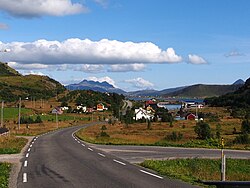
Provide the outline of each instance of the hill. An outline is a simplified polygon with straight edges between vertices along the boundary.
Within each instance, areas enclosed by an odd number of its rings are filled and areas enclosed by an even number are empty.
[[[205,100],[206,103],[212,106],[219,106],[230,107],[232,110],[232,115],[237,116],[243,116],[247,114],[250,115],[250,78],[248,78],[243,86],[242,86],[235,91],[236,92],[226,94],[219,97],[208,98],[206,99]]]
[[[239,79],[232,84],[234,85],[244,85],[246,83],[241,79]]]
[[[198,85],[194,85],[186,87],[185,87],[182,89],[163,95],[165,97],[192,97],[190,98],[196,97],[201,98],[218,96],[223,95],[227,93],[233,92],[237,90],[241,85],[212,85],[196,84]]]
[[[128,91],[125,95],[137,97],[139,96],[143,97],[150,96],[152,97],[161,96],[177,91],[184,89],[184,88],[188,86],[182,86],[184,87],[179,87],[166,89],[158,91],[159,90],[150,89],[152,90],[141,90],[129,92]]]
[[[1,74],[0,79],[0,100],[9,101],[15,101],[19,99],[19,97],[23,98],[23,99],[32,97],[38,99],[44,98],[45,99],[56,96],[57,94],[61,93],[66,89],[60,83],[46,76],[32,75],[23,76],[13,69],[11,68],[6,64],[0,63],[0,70]]]
[[[8,63],[1,63],[0,61],[0,77],[5,76],[18,76],[22,75],[20,74],[14,69],[13,69],[6,64]]]
[[[105,92],[112,93],[124,94],[126,92],[118,88],[116,88],[112,85],[105,81],[104,82],[92,81],[84,80],[77,84],[71,84],[66,86],[67,89],[70,90],[91,90],[100,92],[105,93]]]

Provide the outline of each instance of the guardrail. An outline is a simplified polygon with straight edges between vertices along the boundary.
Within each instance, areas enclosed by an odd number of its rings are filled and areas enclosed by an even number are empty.
[[[6,128],[0,128],[0,136],[8,135],[9,134],[9,130]]]
[[[218,188],[236,188],[234,187],[241,188],[249,188],[250,186],[250,181],[201,181],[201,183],[208,185],[214,185]]]

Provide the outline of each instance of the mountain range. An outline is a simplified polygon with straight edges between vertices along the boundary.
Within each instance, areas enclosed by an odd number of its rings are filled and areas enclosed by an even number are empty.
[[[197,97],[201,98],[219,96],[235,91],[239,88],[244,85],[245,82],[240,79],[229,85],[212,85],[198,84],[189,86],[185,86],[160,90],[140,90],[131,92],[127,92],[121,89],[115,87],[107,82],[103,82],[93,81],[84,80],[77,84],[71,84],[65,87],[69,90],[91,90],[100,92],[105,93],[105,92],[122,94],[129,97],[159,97],[157,96],[166,97]],[[32,96],[37,98],[47,98],[55,96],[57,94],[61,93],[66,89],[63,85],[56,81],[46,76],[30,75],[24,76],[19,73],[14,69],[10,67],[5,63],[0,63],[0,99],[8,101],[11,100],[11,101],[16,100],[20,97],[25,98],[28,96]]]
[[[209,97],[218,96],[235,91],[245,83],[242,79],[239,79],[232,84],[230,85],[212,85],[198,84],[189,86],[185,86],[160,90],[161,91],[150,89],[152,90],[141,90],[129,92],[127,92],[121,89],[117,88],[116,88],[112,85],[106,82],[91,81],[85,80],[77,84],[71,84],[65,87],[70,90],[90,90],[102,92],[116,93],[126,95],[124,96],[137,97],[149,97],[147,96],[155,97],[159,96],[168,97],[198,97],[202,98]]]

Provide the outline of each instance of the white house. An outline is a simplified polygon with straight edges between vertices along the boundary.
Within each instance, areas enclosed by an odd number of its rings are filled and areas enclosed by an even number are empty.
[[[137,122],[137,120],[141,119],[145,118],[143,119],[148,119],[152,120],[154,117],[154,115],[150,114],[150,112],[142,108],[138,108],[140,109],[135,109],[135,117],[134,118]]]
[[[75,108],[79,111],[80,111],[80,110],[85,113],[87,111],[87,107],[85,106],[80,105]]]

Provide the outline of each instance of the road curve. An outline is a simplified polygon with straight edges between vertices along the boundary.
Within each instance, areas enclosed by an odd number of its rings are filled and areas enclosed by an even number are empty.
[[[124,146],[102,145],[97,145],[91,144],[91,147],[108,153],[116,156],[132,163],[138,163],[142,162],[147,159],[151,159],[160,160],[167,159],[188,158],[220,158],[221,156],[221,150],[219,149],[215,149],[193,148],[170,147],[145,146]],[[226,156],[226,158],[245,159],[250,159],[250,151],[248,150],[232,150],[224,149],[224,153]]]
[[[126,161],[107,153],[92,147],[74,137],[73,133],[80,128],[90,125],[66,128],[64,129],[48,133],[34,138],[27,150],[23,159],[22,160],[22,167],[19,173],[17,187],[20,188],[41,188],[56,188],[61,187],[72,188],[70,187],[81,188],[128,188],[146,188],[189,187],[193,187],[193,186],[182,182],[162,177],[149,170],[131,164]]]

